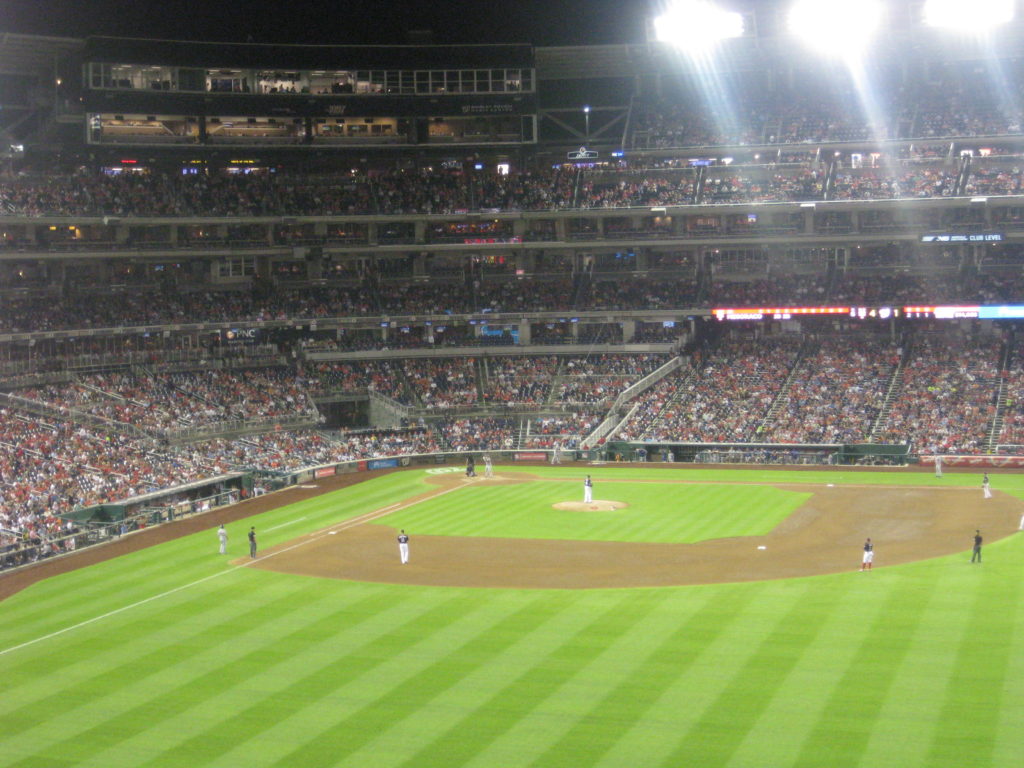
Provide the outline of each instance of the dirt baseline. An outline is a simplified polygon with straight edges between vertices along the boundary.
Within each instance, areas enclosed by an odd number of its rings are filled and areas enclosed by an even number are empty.
[[[980,528],[988,543],[1016,532],[1023,507],[1018,499],[998,492],[988,501],[974,488],[773,485],[814,495],[767,536],[719,539],[690,544],[675,544],[430,536],[412,534],[410,563],[400,564],[395,529],[376,523],[314,533],[263,553],[251,566],[282,572],[361,581],[440,586],[507,588],[599,588],[664,586],[778,579],[859,570],[863,541],[869,536],[874,540],[876,568],[969,551],[975,528]],[[471,481],[444,475],[436,480],[444,488]]]

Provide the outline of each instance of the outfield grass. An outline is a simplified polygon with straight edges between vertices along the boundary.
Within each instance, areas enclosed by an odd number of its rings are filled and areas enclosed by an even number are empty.
[[[212,530],[49,580],[0,604],[0,766],[359,766],[365,768],[452,766],[751,766],[1016,766],[1022,760],[1024,711],[1024,537],[1016,536],[985,546],[985,564],[973,567],[960,555],[874,571],[770,582],[635,590],[536,591],[405,587],[316,579],[232,566],[218,556]],[[687,486],[684,495],[708,488],[724,517],[742,524],[751,498],[738,482],[977,485],[981,476],[886,473],[655,471],[637,467],[593,468],[598,498],[617,498],[610,477],[636,481],[677,477],[725,485]],[[425,475],[419,471],[399,473],[254,518],[265,547],[423,492]],[[551,532],[546,522],[500,509],[486,509],[489,529],[465,511],[485,507],[463,490],[444,496],[449,505],[411,507],[381,521],[468,535],[493,535],[487,530]],[[642,498],[611,523],[566,518],[579,538],[617,538],[630,533],[612,530],[631,513],[637,523],[659,513]],[[502,487],[547,500],[561,479],[580,479],[578,468],[539,470],[548,483]],[[666,516],[632,541],[651,536],[705,537]],[[1024,498],[1024,477],[997,475],[992,486]],[[241,555],[249,520],[229,526],[231,549]],[[564,498],[578,498],[578,481]],[[652,486],[674,496],[678,487]],[[621,485],[645,493],[641,482]]]

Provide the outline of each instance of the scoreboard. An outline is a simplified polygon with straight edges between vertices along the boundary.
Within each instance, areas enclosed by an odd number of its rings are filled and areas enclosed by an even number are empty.
[[[719,321],[743,321],[790,320],[808,316],[832,316],[863,320],[887,320],[902,317],[910,319],[1024,319],[1024,305],[912,305],[903,307],[881,306],[821,306],[799,307],[789,306],[714,308],[710,312]]]

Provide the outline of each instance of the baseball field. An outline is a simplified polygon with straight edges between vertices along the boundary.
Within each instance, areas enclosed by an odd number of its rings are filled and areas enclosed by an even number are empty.
[[[1024,508],[1024,475],[993,474],[994,499],[982,499],[980,473],[882,472],[625,467],[497,467],[494,480],[420,469],[388,473],[334,491],[330,482],[241,504],[242,517],[229,524],[229,554],[219,557],[213,522],[193,533],[39,581],[0,602],[0,767],[125,766],[439,767],[788,766],[1016,766],[1024,751],[1024,535],[1017,531]],[[869,535],[876,545],[874,570],[860,573],[862,544]],[[401,528],[410,535],[411,562],[400,565],[396,538]],[[976,528],[985,536],[982,564],[969,563]],[[594,475],[594,504],[581,504],[583,473]],[[256,526],[259,557],[249,559],[246,531]]]

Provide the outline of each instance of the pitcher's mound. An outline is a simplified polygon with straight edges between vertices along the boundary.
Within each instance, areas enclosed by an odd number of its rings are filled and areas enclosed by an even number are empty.
[[[589,503],[577,502],[562,502],[552,505],[554,509],[566,511],[612,511],[626,508],[630,505],[624,502],[609,500],[595,500]]]

